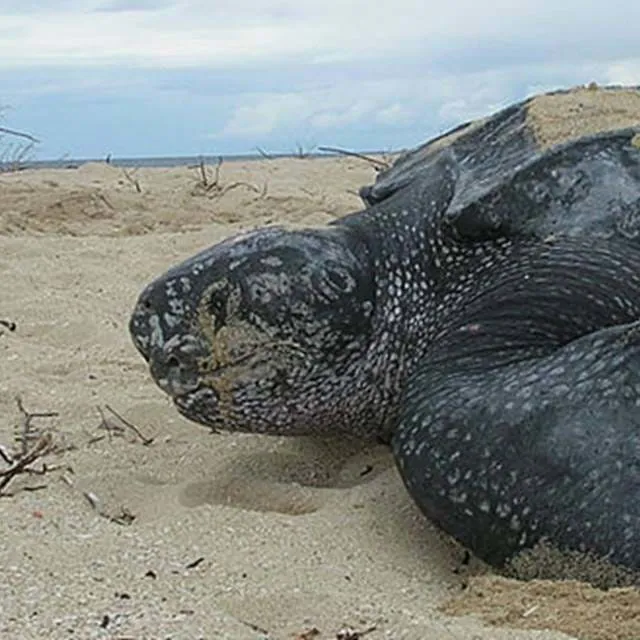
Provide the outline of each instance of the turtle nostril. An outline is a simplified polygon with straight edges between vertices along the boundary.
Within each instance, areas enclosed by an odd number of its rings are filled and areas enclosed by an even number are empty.
[[[179,369],[180,367],[180,362],[176,356],[175,355],[171,355],[167,360],[166,364],[168,368],[173,369]]]

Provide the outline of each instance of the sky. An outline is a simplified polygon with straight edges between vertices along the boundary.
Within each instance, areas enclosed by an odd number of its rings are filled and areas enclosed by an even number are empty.
[[[636,0],[394,0],[387,2],[357,0],[0,0],[0,126],[26,131],[39,138],[35,157],[46,159],[236,154],[255,153],[257,147],[271,153],[289,153],[322,145],[365,151],[409,148],[464,121],[483,116],[534,93],[588,83],[640,85],[640,2]]]

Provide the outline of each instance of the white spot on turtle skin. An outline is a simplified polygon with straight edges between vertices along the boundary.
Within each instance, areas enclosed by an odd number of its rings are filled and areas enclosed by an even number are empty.
[[[448,483],[452,486],[455,486],[459,481],[461,477],[461,471],[457,467],[453,469],[447,474],[447,479]]]
[[[175,328],[175,326],[179,325],[181,321],[181,318],[173,314],[169,313],[163,313],[163,319],[166,325],[170,328]]]
[[[183,299],[177,298],[171,298],[168,302],[171,314],[178,316],[183,316],[184,314],[185,307]]]
[[[149,326],[151,330],[149,336],[150,334],[149,346],[161,348],[164,343],[164,337],[161,320],[157,314],[149,315],[148,320]]]
[[[448,493],[448,498],[452,503],[457,504],[465,504],[468,498],[468,494],[463,491],[459,491],[453,490]],[[468,515],[472,515],[471,513]]]

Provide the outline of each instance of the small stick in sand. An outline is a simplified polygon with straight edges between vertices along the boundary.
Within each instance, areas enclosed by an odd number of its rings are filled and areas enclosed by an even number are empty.
[[[142,193],[142,188],[137,178],[133,177],[132,173],[135,173],[136,169],[131,173],[128,172],[126,168],[122,168],[123,173],[127,179],[134,187],[138,193]]]
[[[124,427],[116,424],[107,419],[103,410],[98,404],[96,408],[100,415],[101,421],[98,428],[106,431],[109,441],[113,437],[123,435],[125,431]],[[90,444],[100,441],[106,436],[97,436],[91,439]]]
[[[12,321],[1,319],[0,320],[0,325],[5,327],[11,332],[15,331],[17,327],[16,323]]]
[[[386,161],[377,159],[367,155],[335,147],[322,146],[317,149],[322,152],[334,153],[345,156],[359,158],[371,164],[378,171],[390,168],[390,163]]]
[[[82,494],[90,505],[98,515],[116,524],[123,525],[131,525],[135,519],[135,515],[132,513],[124,506],[120,507],[120,511],[115,514],[109,513],[101,504],[101,502],[96,494],[92,492],[83,491]]]
[[[5,134],[26,139],[35,144],[39,143],[41,141],[36,138],[30,134],[24,132],[18,131],[4,127],[0,127],[0,134]]]
[[[374,631],[378,627],[375,625],[373,625],[363,630],[356,630],[351,627],[344,627],[337,632],[336,636],[336,640],[359,640],[368,634]]]
[[[31,466],[35,462],[52,451],[54,449],[51,434],[45,434],[29,449],[23,455],[20,451],[18,454],[11,455],[4,447],[0,447],[0,457],[10,466],[6,469],[0,470],[0,495],[2,495],[8,484],[17,476],[21,474],[38,475],[43,475],[54,469],[43,464],[40,470]]]
[[[201,159],[198,168],[200,174],[200,178],[194,190],[193,195],[203,192],[213,198],[221,197],[230,191],[240,187],[244,187],[258,194],[261,199],[266,195],[266,184],[262,191],[254,185],[247,182],[241,181],[234,182],[224,186],[220,183],[220,172],[224,157],[220,156],[214,170],[214,176],[212,180],[209,179],[206,166],[203,159]]]
[[[108,404],[104,407],[127,427],[132,430],[141,441],[143,445],[148,446],[154,442],[154,438],[149,438],[143,435],[139,428],[135,425],[124,418],[111,407]],[[101,413],[104,420],[104,414]]]
[[[17,475],[43,475],[57,468],[44,464],[39,468],[33,466],[39,459],[56,450],[51,433],[43,433],[33,427],[33,420],[37,418],[46,418],[58,416],[58,412],[28,412],[24,407],[20,397],[16,397],[16,402],[22,417],[17,436],[18,446],[17,450],[12,451],[0,445],[0,458],[8,467],[0,470],[0,496],[9,484]]]
[[[30,443],[39,441],[43,438],[43,434],[38,430],[34,428],[32,423],[35,418],[45,418],[56,417],[60,414],[56,412],[29,412],[25,409],[21,398],[17,395],[16,402],[19,410],[22,415],[22,420],[20,430],[17,436],[18,441],[21,448],[20,453],[23,458],[28,452]]]
[[[241,619],[235,618],[238,622],[246,626],[256,632],[261,634],[265,636],[269,636],[269,631],[253,623]]]
[[[309,158],[312,151],[313,151],[313,146],[309,151],[305,150],[304,146],[298,142],[297,144],[296,142],[296,157],[299,159],[305,159]]]
[[[208,179],[205,166],[204,161],[205,160],[201,159],[199,164],[199,168],[203,185],[206,189],[208,185]]]
[[[269,160],[275,159],[274,158],[274,156],[261,148],[262,147],[256,147],[256,150],[262,158]]]

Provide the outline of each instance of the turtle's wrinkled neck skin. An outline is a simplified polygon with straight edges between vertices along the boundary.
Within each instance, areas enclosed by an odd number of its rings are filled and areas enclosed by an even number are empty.
[[[509,361],[542,355],[593,329],[633,320],[634,309],[615,309],[615,283],[621,265],[611,263],[611,279],[599,276],[607,256],[594,250],[594,243],[568,239],[548,244],[518,237],[516,242],[500,236],[483,242],[462,239],[443,216],[453,195],[454,179],[445,179],[416,186],[367,210],[346,217],[323,229],[291,231],[271,227],[226,240],[177,266],[150,284],[141,295],[129,325],[135,344],[150,365],[152,376],[186,417],[216,429],[285,435],[346,433],[360,437],[390,439],[397,425],[407,379],[436,340],[468,330],[476,350],[484,348],[487,357]],[[485,299],[505,300],[504,345],[494,336],[473,335],[473,326],[487,317]],[[583,262],[585,271],[571,271]],[[563,280],[562,287],[549,286]]]
[[[443,181],[435,185],[425,208],[423,190],[404,200],[399,208],[393,199],[374,210],[357,213],[322,229],[291,231],[270,227],[227,240],[180,264],[150,284],[141,295],[129,325],[135,345],[149,362],[152,376],[186,417],[217,429],[286,435],[344,433],[362,437],[389,439],[397,421],[399,405],[407,376],[438,330],[437,317],[454,311],[456,292],[443,282],[440,266],[448,268],[464,282],[465,260],[456,254],[457,246],[440,235],[440,216],[452,194],[452,183]]]
[[[402,358],[388,344],[398,342],[402,324],[398,303],[400,291],[393,295],[395,307],[390,304],[388,290],[381,299],[375,265],[381,256],[372,257],[370,239],[350,226],[336,226],[315,230],[289,231],[277,228],[264,229],[227,240],[182,263],[151,283],[141,295],[129,325],[134,342],[151,367],[151,374],[160,387],[173,398],[179,411],[190,419],[216,429],[288,435],[342,433],[371,437],[389,435],[401,377]],[[394,307],[398,318],[389,315]]]

